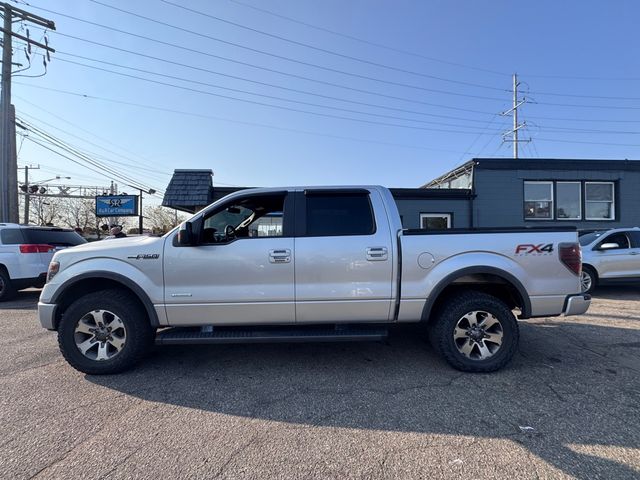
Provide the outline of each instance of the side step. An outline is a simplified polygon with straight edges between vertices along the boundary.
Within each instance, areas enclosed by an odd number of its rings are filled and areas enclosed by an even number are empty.
[[[246,327],[213,327],[175,327],[162,330],[157,333],[155,341],[156,345],[201,344],[246,343],[311,342],[376,341],[386,339],[388,332],[386,326],[356,325],[326,326],[286,326],[264,327],[260,326]]]

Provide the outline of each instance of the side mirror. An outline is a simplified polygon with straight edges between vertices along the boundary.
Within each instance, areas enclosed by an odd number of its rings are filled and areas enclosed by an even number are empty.
[[[599,250],[603,250],[616,249],[620,248],[619,244],[617,243],[609,242],[611,243],[604,243],[600,245]]]
[[[194,245],[195,238],[193,232],[193,227],[191,221],[186,221],[181,225],[177,235],[177,246],[190,246]]]

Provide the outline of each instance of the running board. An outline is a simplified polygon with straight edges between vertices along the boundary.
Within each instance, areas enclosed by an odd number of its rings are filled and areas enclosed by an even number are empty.
[[[259,327],[175,327],[162,330],[157,333],[155,341],[156,345],[205,344],[260,343],[270,343],[289,342],[293,343],[312,342],[380,341],[386,339],[388,332],[386,326],[356,325],[330,326],[293,326]]]

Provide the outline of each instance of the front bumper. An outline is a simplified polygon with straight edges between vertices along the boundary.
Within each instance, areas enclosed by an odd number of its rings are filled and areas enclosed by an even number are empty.
[[[568,295],[565,300],[562,316],[580,315],[586,312],[589,307],[591,300],[591,295],[585,294],[576,294],[572,295]]]
[[[38,315],[41,326],[49,330],[55,330],[55,315],[56,305],[40,302],[38,304]]]

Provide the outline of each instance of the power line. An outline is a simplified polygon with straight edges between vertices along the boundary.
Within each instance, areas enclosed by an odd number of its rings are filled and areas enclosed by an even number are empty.
[[[287,87],[237,76],[222,73],[183,64],[178,65],[199,70],[229,78],[248,82],[302,94],[348,103],[370,107],[403,112],[417,115],[441,118],[453,119],[463,121],[479,123],[485,123],[483,120],[429,113],[415,110],[399,108],[390,106],[357,101],[339,97]],[[174,76],[139,68],[120,64],[100,59],[93,58],[66,52],[59,51],[56,53],[72,57],[130,70],[198,84],[249,94],[262,96],[311,105],[317,106],[317,104],[312,104],[250,92],[244,90],[225,87],[219,85],[198,81],[188,78]],[[166,61],[169,63],[175,64],[179,62]],[[83,66],[87,65],[76,63]]]
[[[443,129],[430,128],[377,121],[318,112],[279,105],[258,101],[229,96],[166,82],[141,77],[111,70],[95,66],[83,64],[68,60],[63,60],[69,63],[76,63],[82,66],[130,78],[179,89],[192,92],[229,100],[236,101],[294,112],[323,117],[389,127],[438,132],[466,134],[474,134],[478,131],[467,131]],[[364,113],[366,115],[375,115],[377,114]],[[410,120],[408,121],[422,122],[418,120]],[[463,126],[463,128],[473,128],[471,127]],[[363,112],[358,113],[363,114]]]
[[[250,122],[233,119],[202,114],[161,107],[154,105],[144,104],[74,92],[36,85],[32,85],[19,82],[14,82],[19,85],[63,94],[77,97],[142,108],[168,113],[177,114],[199,118],[226,122],[270,129],[307,135],[324,137],[357,142],[414,149],[448,152],[457,154],[462,152],[458,150],[443,149],[432,147],[405,144],[358,138],[290,128],[254,122]]]
[[[477,95],[466,94],[437,89],[433,89],[425,87],[382,79],[370,76],[342,70],[320,65],[249,47],[178,26],[138,14],[114,7],[110,7],[136,17],[194,35],[216,41],[239,48],[287,61],[319,69],[352,77],[376,82],[384,84],[441,94],[495,101],[503,101],[500,98]],[[78,21],[125,34],[186,50],[201,53],[196,50],[143,36],[115,28],[69,15],[64,14],[40,7],[36,7],[42,10]],[[70,35],[57,32],[58,35],[98,44],[98,43]],[[209,54],[209,56],[216,57],[225,60],[230,60],[220,56]],[[247,64],[245,65],[254,66],[245,62],[234,61],[234,63]],[[256,67],[266,70],[264,67]]]
[[[31,102],[23,97],[14,94],[14,97],[27,104],[43,112],[72,127],[77,130],[81,131],[103,142],[140,159],[145,162],[150,162],[149,159],[112,142],[111,140],[96,134],[75,123],[68,120],[45,108],[38,104]],[[82,141],[86,141],[84,137]],[[122,156],[120,153],[116,155]],[[109,151],[108,150],[104,149],[102,150]],[[64,131],[58,128],[59,130]]]
[[[148,191],[149,187],[145,186],[136,180],[111,168],[104,164],[93,159],[76,148],[28,122],[20,118],[20,122],[30,131],[41,137],[42,140],[46,141],[71,154],[83,160],[93,166],[100,169],[114,177],[132,184],[137,188],[141,188]],[[30,137],[26,137],[32,140]]]
[[[301,25],[354,41],[395,52],[447,65],[470,69],[487,73],[504,76],[510,76],[510,74],[493,70],[483,68],[444,60],[424,55],[419,53],[406,50],[375,42],[333,30],[306,22],[262,8],[236,0],[228,0],[239,5],[279,18]]]
[[[459,128],[475,128],[475,126],[453,124],[408,118],[350,109],[297,100],[243,90],[185,78],[122,65],[109,62],[103,62],[121,68],[135,71],[186,82],[259,97],[273,100],[282,101],[344,112],[402,121],[415,122],[419,123],[454,127]],[[127,77],[150,82],[157,83],[175,88],[186,89],[190,91],[217,96],[227,99],[246,102],[255,103],[249,100],[217,94],[200,90],[164,82],[160,82],[135,75],[131,75],[100,67],[94,65],[90,65],[65,59],[58,59],[64,62]],[[361,102],[352,102],[378,108],[387,108],[379,105],[369,104]],[[265,104],[260,102],[257,104],[269,106],[276,108],[289,108],[270,104]],[[414,111],[408,111],[413,114],[422,115],[422,112]],[[310,112],[295,109],[295,111],[306,113]],[[342,100],[334,97],[334,99],[349,102],[349,100]],[[461,119],[464,121],[475,121],[473,120]],[[397,109],[403,111],[407,111],[403,109]]]
[[[20,112],[20,116],[25,116],[31,119],[31,121],[37,121],[47,126],[84,142],[95,146],[105,151],[113,154],[122,159],[128,160],[128,162],[120,162],[96,153],[83,150],[83,153],[99,158],[102,156],[102,158],[110,162],[125,166],[128,168],[143,171],[147,175],[151,175],[155,176],[160,175],[171,176],[171,174],[162,172],[157,169],[147,168],[137,165],[135,161],[129,158],[125,157],[118,153],[70,132],[44,121],[24,112]]]
[[[324,53],[336,56],[345,59],[358,62],[365,64],[398,72],[451,83],[496,91],[506,92],[505,89],[469,82],[457,80],[436,76],[392,66],[376,62],[345,54],[288,38],[244,25],[207,13],[165,0],[159,0],[164,3],[189,12],[224,23],[246,30],[280,40],[295,45],[300,46]],[[118,8],[96,0],[89,0],[94,3],[126,13],[130,14],[134,13]]]

